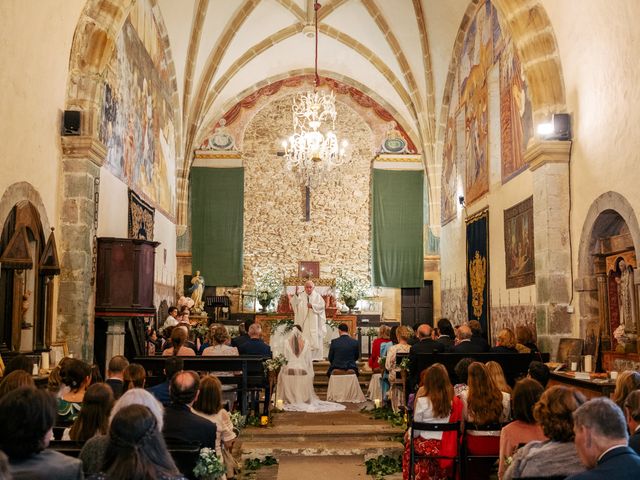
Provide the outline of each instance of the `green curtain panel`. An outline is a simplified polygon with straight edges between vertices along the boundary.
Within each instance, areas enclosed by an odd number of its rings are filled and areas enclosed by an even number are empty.
[[[372,281],[375,286],[398,288],[419,288],[424,285],[423,256],[423,171],[392,171],[373,169],[372,200]]]
[[[191,211],[192,233],[192,263],[194,271],[200,270],[208,286],[242,286],[243,256],[243,214],[244,172],[243,168],[192,168],[191,173]]]

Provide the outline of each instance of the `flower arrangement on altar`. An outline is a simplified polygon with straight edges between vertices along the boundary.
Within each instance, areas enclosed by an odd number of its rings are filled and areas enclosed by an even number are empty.
[[[335,286],[339,296],[349,308],[354,308],[358,300],[366,297],[370,287],[367,282],[352,273],[348,273],[343,271],[338,271],[338,274],[335,279]]]
[[[261,269],[257,268],[254,272],[254,279],[255,283],[256,297],[263,309],[263,311],[266,311],[267,306],[275,299],[279,298],[283,290],[283,285],[282,276],[278,270],[274,268]]]
[[[194,468],[193,473],[196,478],[203,479],[212,480],[221,478],[226,473],[226,469],[224,465],[217,455],[215,449],[207,448],[201,448],[199,456]]]

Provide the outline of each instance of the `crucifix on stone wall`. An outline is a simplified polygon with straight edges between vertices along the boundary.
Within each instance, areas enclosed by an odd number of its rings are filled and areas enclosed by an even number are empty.
[[[307,222],[311,221],[310,220],[310,194],[311,190],[309,185],[305,185],[302,187],[303,191],[303,206],[305,218],[303,219]]]

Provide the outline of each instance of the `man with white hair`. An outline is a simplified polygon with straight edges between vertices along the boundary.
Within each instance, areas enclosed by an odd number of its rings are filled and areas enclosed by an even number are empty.
[[[313,282],[309,280],[305,283],[303,292],[299,294],[297,286],[295,295],[290,295],[289,300],[294,313],[294,323],[302,327],[303,337],[311,345],[311,354],[313,360],[322,360],[324,357],[324,338],[326,331],[325,301],[319,293],[315,291]]]
[[[640,457],[632,449],[627,446],[628,436],[627,427],[623,413],[613,401],[604,397],[598,397],[587,402],[574,411],[573,416],[576,448],[581,461],[589,469],[584,472],[572,475],[568,480],[595,480],[599,479],[614,480],[630,480],[640,478]]]

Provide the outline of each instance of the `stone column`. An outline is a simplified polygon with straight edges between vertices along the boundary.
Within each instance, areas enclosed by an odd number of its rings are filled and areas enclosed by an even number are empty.
[[[534,235],[536,286],[536,324],[539,342],[542,349],[555,355],[560,337],[571,336],[573,329],[572,321],[567,308],[571,298],[571,261],[569,219],[569,179],[570,141],[536,141],[527,149],[526,156],[533,178]]]
[[[62,145],[63,199],[60,220],[60,238],[61,270],[58,298],[57,340],[66,340],[70,350],[77,356],[89,362],[93,356],[93,336],[95,293],[96,244],[95,239],[96,234],[99,191],[100,169],[106,157],[106,148],[98,139],[91,136],[61,136]]]
[[[610,351],[611,349],[610,325],[608,299],[608,283],[606,274],[598,274],[597,279],[598,298],[600,321],[601,351]]]

